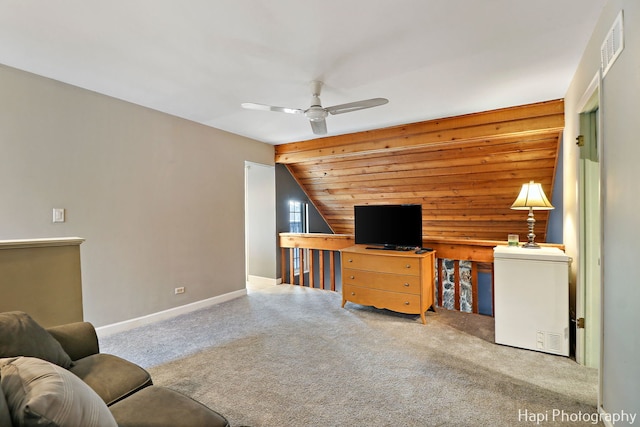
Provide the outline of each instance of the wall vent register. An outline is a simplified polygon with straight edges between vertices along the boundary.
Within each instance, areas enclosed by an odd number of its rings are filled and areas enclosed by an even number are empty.
[[[623,12],[621,10],[601,46],[601,64],[602,76],[604,77],[607,73],[624,48]]]

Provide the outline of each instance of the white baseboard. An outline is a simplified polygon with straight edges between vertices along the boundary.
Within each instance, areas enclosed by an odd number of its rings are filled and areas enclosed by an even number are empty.
[[[599,415],[601,420],[605,426],[606,427],[614,427],[610,420],[609,420],[607,416],[608,414],[604,409],[602,406],[599,406],[597,411]]]
[[[119,332],[123,332],[131,329],[171,318],[200,309],[216,305],[248,294],[245,288],[240,290],[199,301],[140,317],[95,328],[99,339]]]
[[[255,285],[278,285],[282,283],[280,278],[276,279],[258,276],[248,275],[247,278],[248,283]]]

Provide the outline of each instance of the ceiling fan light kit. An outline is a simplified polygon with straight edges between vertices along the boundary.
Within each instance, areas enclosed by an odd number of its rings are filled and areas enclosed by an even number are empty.
[[[388,103],[388,99],[384,98],[375,98],[322,108],[320,94],[322,86],[322,82],[318,81],[311,81],[311,98],[310,107],[306,110],[294,108],[282,107],[253,103],[242,103],[242,108],[264,111],[269,111],[280,112],[290,114],[303,114],[309,120],[313,133],[319,135],[323,135],[327,133],[326,118],[329,114],[333,115],[346,113],[379,106]]]

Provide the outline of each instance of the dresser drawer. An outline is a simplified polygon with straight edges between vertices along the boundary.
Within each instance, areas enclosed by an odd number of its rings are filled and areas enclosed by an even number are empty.
[[[420,275],[420,259],[416,258],[384,255],[376,255],[344,252],[342,258],[343,268],[352,269],[356,269],[396,274],[411,275]]]
[[[384,290],[403,293],[420,294],[420,276],[405,275],[385,273],[380,273],[368,271],[345,268],[343,271],[342,283],[346,284]]]
[[[421,312],[420,303],[420,295],[386,291],[344,284],[343,287],[343,300],[363,305],[372,306],[378,308],[390,310],[408,314],[425,314]]]

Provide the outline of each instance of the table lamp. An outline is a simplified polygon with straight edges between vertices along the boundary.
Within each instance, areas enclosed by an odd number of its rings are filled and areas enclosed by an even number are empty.
[[[535,238],[534,229],[535,221],[533,211],[536,210],[550,210],[554,208],[547,198],[540,183],[534,183],[534,181],[530,181],[529,183],[523,184],[520,192],[517,198],[512,205],[510,209],[519,210],[529,210],[527,222],[529,231],[528,236],[528,241],[522,246],[525,248],[539,248],[539,245],[534,242]]]

